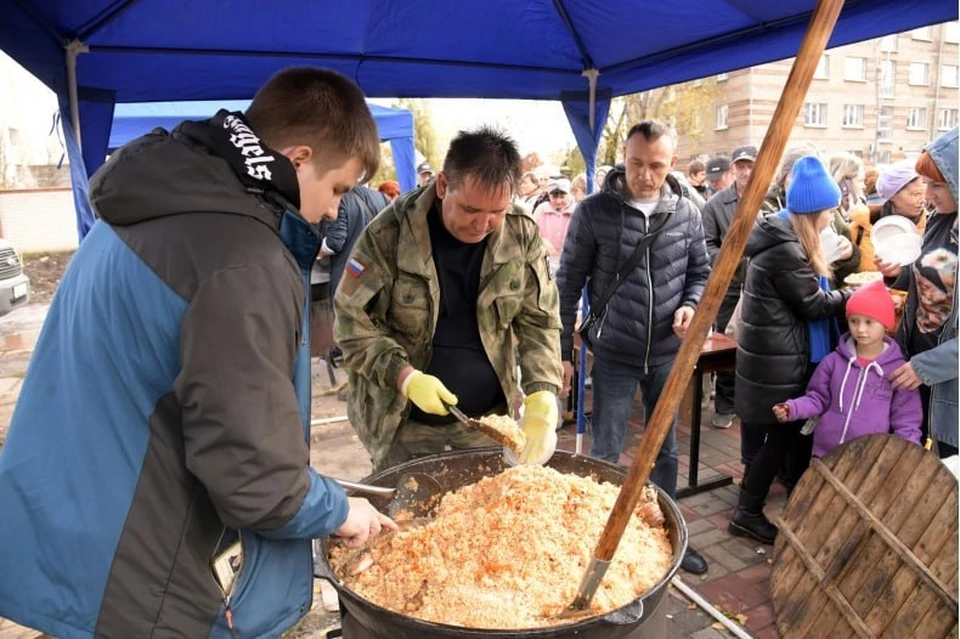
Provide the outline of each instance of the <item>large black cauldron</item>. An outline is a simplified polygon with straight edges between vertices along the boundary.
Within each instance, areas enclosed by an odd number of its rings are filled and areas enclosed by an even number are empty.
[[[666,592],[668,583],[677,570],[688,542],[687,528],[675,503],[658,488],[660,505],[666,518],[675,557],[669,571],[648,593],[619,609],[603,615],[559,626],[520,630],[470,629],[420,620],[385,609],[362,598],[345,586],[334,574],[328,562],[329,539],[323,542],[317,561],[318,572],[331,582],[338,591],[342,605],[353,618],[374,636],[380,639],[477,639],[481,638],[514,639],[541,639],[574,637],[586,639],[621,639],[636,632],[642,634],[641,627],[661,621],[647,614],[655,610]],[[446,491],[451,491],[504,471],[502,448],[484,448],[441,454],[417,459],[363,479],[364,483],[393,487],[404,472],[424,472],[434,477]],[[557,450],[548,465],[563,473],[571,473],[581,476],[596,476],[599,480],[621,485],[625,477],[623,469],[606,462]],[[370,499],[377,508],[386,507],[386,500]]]

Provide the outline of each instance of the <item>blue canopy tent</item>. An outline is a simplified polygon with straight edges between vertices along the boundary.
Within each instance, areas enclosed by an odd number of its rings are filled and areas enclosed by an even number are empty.
[[[697,2],[607,1],[601,9],[591,0],[494,0],[458,2],[456,9],[432,0],[359,0],[348,3],[264,3],[253,0],[196,0],[188,4],[169,0],[0,0],[0,47],[58,93],[70,130],[66,131],[81,237],[94,221],[85,197],[87,175],[101,163],[108,146],[108,131],[115,104],[132,102],[249,99],[267,77],[280,68],[300,64],[324,65],[352,77],[370,97],[463,97],[561,99],[588,167],[592,167],[611,96],[621,95],[795,55],[815,0],[701,0]],[[956,18],[958,12],[955,0],[849,0],[829,42],[834,46]]]
[[[127,142],[158,127],[170,130],[183,120],[198,120],[210,117],[220,108],[241,112],[247,108],[249,101],[195,101],[193,102],[117,104],[115,108],[107,148],[108,152],[112,152]],[[375,120],[381,141],[386,141],[390,143],[399,183],[403,191],[413,189],[416,185],[416,164],[413,131],[414,123],[412,113],[405,109],[396,109],[370,104],[369,106]],[[87,171],[91,174],[99,167],[87,165]]]

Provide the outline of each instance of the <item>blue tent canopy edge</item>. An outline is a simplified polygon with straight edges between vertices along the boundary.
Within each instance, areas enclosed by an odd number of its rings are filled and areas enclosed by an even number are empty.
[[[461,97],[561,99],[592,177],[593,161],[609,108],[609,98],[795,55],[816,2],[812,0],[701,0],[697,2],[608,1],[600,11],[594,0],[492,0],[459,2],[456,11],[439,11],[429,0],[358,0],[337,5],[301,2],[293,12],[254,0],[195,0],[185,16],[181,4],[157,0],[0,0],[0,47],[58,93],[63,114],[76,114],[81,138],[68,145],[78,207],[78,230],[82,237],[94,219],[79,184],[106,155],[110,120],[116,103],[160,101],[249,99],[264,80],[278,69],[299,64],[325,65],[353,78],[370,97]],[[828,46],[836,46],[958,18],[955,0],[847,0]]]
[[[117,104],[114,110],[107,147],[108,152],[112,152],[127,142],[158,127],[170,130],[183,120],[199,120],[209,118],[221,108],[233,111],[245,111],[250,101],[199,101],[185,102]],[[399,184],[404,191],[416,187],[416,165],[414,139],[414,121],[412,113],[406,109],[384,107],[376,104],[368,104],[377,126],[380,139],[390,143]],[[91,174],[99,167],[87,165],[87,169]],[[89,135],[85,130],[82,134],[85,138]],[[99,137],[98,133],[89,137]]]

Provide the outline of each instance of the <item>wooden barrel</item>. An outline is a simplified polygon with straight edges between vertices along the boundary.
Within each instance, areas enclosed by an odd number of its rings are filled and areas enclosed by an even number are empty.
[[[878,435],[853,440],[822,460],[814,459],[779,519],[771,587],[778,628],[784,638],[902,637],[914,639],[956,638],[958,630],[958,485],[956,479],[934,454],[892,435]]]

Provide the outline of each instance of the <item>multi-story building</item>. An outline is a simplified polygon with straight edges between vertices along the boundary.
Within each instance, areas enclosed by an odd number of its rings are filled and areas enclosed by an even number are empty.
[[[927,142],[958,123],[958,104],[960,23],[950,22],[827,50],[820,61],[788,146],[810,142],[824,152],[850,151],[870,163],[883,164],[918,153]],[[702,155],[729,154],[736,146],[746,143],[761,144],[787,79],[793,60],[784,60],[717,76],[719,89],[710,114],[705,113],[696,152]]]

